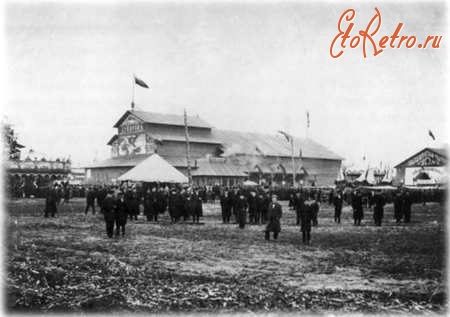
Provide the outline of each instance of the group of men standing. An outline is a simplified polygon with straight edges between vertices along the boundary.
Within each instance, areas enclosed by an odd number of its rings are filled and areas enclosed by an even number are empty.
[[[233,215],[235,220],[241,228],[244,228],[247,221],[247,211],[249,218],[249,224],[261,224],[266,222],[268,218],[268,207],[271,200],[270,194],[267,192],[245,191],[241,189],[235,188],[231,190],[225,188],[220,196],[220,200],[222,215],[222,219],[223,223],[230,223],[231,217]]]
[[[89,187],[86,192],[86,202],[85,215],[91,208],[94,215],[97,204],[105,218],[107,235],[112,238],[116,225],[116,235],[125,234],[126,219],[137,220],[142,205],[147,220],[157,222],[158,216],[168,210],[172,224],[182,220],[186,221],[192,218],[192,223],[198,223],[203,215],[203,206],[204,192],[197,188],[175,188],[151,187],[144,191],[138,191],[134,188],[104,187]],[[277,239],[281,229],[280,220],[282,216],[282,209],[277,196],[268,190],[258,189],[245,189],[237,187],[231,189],[223,188],[220,193],[220,201],[223,223],[228,224],[233,216],[234,220],[241,229],[245,228],[246,224],[266,224],[265,239],[270,240],[270,233],[274,233],[272,238]],[[354,225],[359,226],[364,218],[364,207],[366,203],[373,208],[373,218],[376,226],[381,226],[386,202],[385,194],[379,190],[366,195],[355,189],[346,195],[339,189],[330,193],[329,202],[334,205],[334,222],[340,223],[344,200],[352,207]],[[289,206],[296,211],[296,225],[301,227],[303,242],[309,244],[311,239],[311,228],[318,225],[318,214],[320,209],[321,191],[303,189],[297,189],[290,195]],[[411,213],[412,197],[408,191],[399,191],[394,196],[394,216],[397,222],[411,222]],[[46,200],[45,217],[50,216],[54,217],[57,212],[57,206],[61,199],[57,184],[48,189]]]
[[[387,202],[385,194],[380,190],[374,191],[364,197],[357,188],[350,193],[350,201],[353,211],[353,215],[354,225],[359,226],[364,218],[364,205],[368,205],[369,209],[373,207],[373,218],[375,226],[381,226],[384,215],[384,208]],[[403,218],[405,223],[410,222],[411,216],[412,197],[408,191],[398,191],[394,196],[393,202],[394,204],[394,216],[397,223],[400,223]],[[339,192],[334,193],[333,202],[335,209],[335,221],[339,223],[344,199],[343,198],[343,193],[338,191]]]
[[[222,210],[222,219],[223,223],[230,223],[231,214],[241,229],[245,228],[248,219],[250,224],[266,224],[265,233],[265,239],[270,240],[271,233],[273,233],[273,237],[276,241],[281,230],[281,225],[280,220],[282,216],[282,208],[278,201],[277,195],[269,192],[260,190],[250,190],[246,191],[236,188],[232,190],[224,190],[220,197],[220,201]],[[291,200],[290,204],[296,212],[297,216],[297,225],[300,225],[304,243],[309,244],[311,239],[311,230],[312,226],[317,226],[318,222],[319,203],[317,195],[312,192],[300,192],[299,190]]]
[[[112,237],[113,233],[114,223],[116,226],[116,236],[125,234],[125,227],[128,218],[135,221],[140,213],[140,207],[142,204],[147,221],[158,222],[158,215],[163,213],[168,209],[172,223],[177,223],[181,218],[185,221],[192,217],[193,223],[200,223],[200,218],[203,214],[202,200],[198,190],[186,189],[188,190],[175,188],[171,190],[153,187],[149,189],[141,196],[136,189],[104,188],[100,191],[93,188],[89,188],[86,195],[86,202],[85,215],[91,209],[95,215],[95,200],[104,216],[106,224],[106,229],[108,237]]]

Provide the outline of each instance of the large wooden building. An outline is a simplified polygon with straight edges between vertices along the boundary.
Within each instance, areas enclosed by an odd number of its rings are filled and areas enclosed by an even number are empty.
[[[404,160],[395,167],[397,172],[396,174],[397,181],[405,185],[434,185],[445,184],[447,181],[448,169],[447,165],[448,161],[447,156],[447,152],[445,148],[429,148],[427,147]]]
[[[277,135],[220,130],[213,127],[197,116],[187,116],[187,126],[188,124],[192,179],[196,185],[221,185],[232,186],[247,179],[266,184],[292,184],[292,173],[294,167],[296,172],[296,182],[299,184],[332,185],[336,179],[340,169],[342,158],[325,147],[310,139],[294,138],[294,166],[292,162],[292,147],[283,136]],[[118,132],[107,143],[111,148],[111,157],[106,160],[94,163],[86,167],[86,182],[93,184],[106,184],[115,182],[117,178],[153,153],[157,153],[180,171],[187,175],[186,145],[184,119],[182,115],[163,114],[143,111],[129,110],[124,113],[114,126]]]

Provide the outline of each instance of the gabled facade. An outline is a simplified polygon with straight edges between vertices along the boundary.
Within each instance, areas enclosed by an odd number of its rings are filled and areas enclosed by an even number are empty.
[[[396,177],[398,181],[406,185],[428,185],[441,184],[446,182],[448,172],[447,165],[448,162],[446,149],[440,148],[424,148],[424,149],[411,156],[397,165],[395,166],[397,173]]]

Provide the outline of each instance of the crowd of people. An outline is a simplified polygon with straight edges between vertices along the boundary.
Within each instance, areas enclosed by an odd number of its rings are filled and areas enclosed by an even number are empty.
[[[158,217],[167,211],[172,223],[183,222],[200,223],[200,219],[203,215],[203,204],[209,200],[215,201],[216,196],[220,201],[222,223],[227,224],[233,222],[237,224],[239,228],[244,229],[247,224],[265,225],[265,239],[269,241],[272,233],[273,239],[277,239],[281,230],[280,220],[283,214],[281,205],[278,200],[279,193],[268,188],[259,187],[247,188],[239,187],[229,188],[223,187],[209,188],[205,187],[197,188],[174,186],[149,186],[143,187],[124,185],[120,186],[90,186],[85,189],[86,206],[83,212],[87,215],[90,209],[94,215],[97,209],[103,214],[106,225],[106,230],[108,237],[124,235],[127,220],[136,220],[142,209],[147,221],[158,222]],[[345,190],[338,188],[328,191],[324,191],[319,188],[299,188],[288,190],[289,207],[296,212],[296,225],[300,227],[304,244],[309,244],[311,239],[311,228],[318,225],[318,216],[321,204],[327,202],[334,207],[334,220],[337,224],[341,224],[341,215],[344,204],[351,206],[353,213],[353,225],[360,226],[364,216],[364,209],[373,209],[373,221],[376,226],[382,226],[385,205],[389,202],[393,202],[395,219],[398,224],[403,220],[406,224],[411,221],[411,207],[413,203],[422,202],[417,194],[411,194],[408,190],[400,189],[392,195],[379,190],[363,192],[357,188],[350,190]],[[57,205],[70,202],[70,195],[60,194],[66,192],[63,185],[55,183],[47,192],[46,199],[45,217],[57,215]]]

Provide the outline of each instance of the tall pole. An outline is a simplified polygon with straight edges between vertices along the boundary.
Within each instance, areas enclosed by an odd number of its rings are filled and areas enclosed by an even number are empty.
[[[187,168],[187,172],[188,176],[189,186],[191,186],[192,182],[191,170],[190,163],[190,151],[189,136],[187,120],[187,116],[186,109],[184,109],[184,120],[185,130],[186,148],[186,152]]]
[[[291,150],[292,166],[293,182],[293,187],[295,187],[296,181],[295,182],[296,175],[295,166],[294,149],[294,140],[292,136],[291,137],[291,146],[292,152]]]
[[[133,74],[132,85],[132,95],[131,110],[134,110],[135,105],[134,101],[135,97],[135,78]]]

